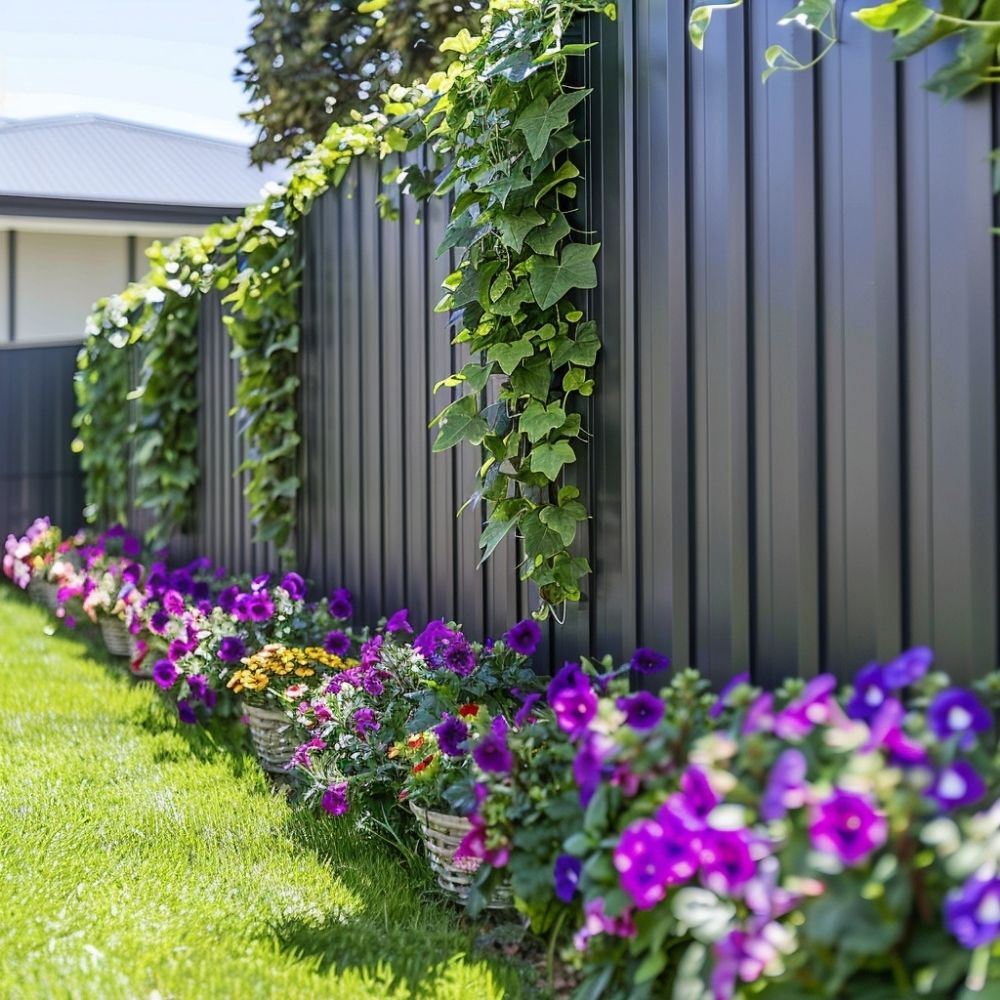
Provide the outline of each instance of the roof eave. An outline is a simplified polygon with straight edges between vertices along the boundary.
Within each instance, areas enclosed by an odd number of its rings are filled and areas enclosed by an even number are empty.
[[[245,205],[222,205],[218,206],[129,202],[0,194],[0,215],[46,218],[62,218],[78,220],[93,220],[209,224],[225,217],[232,218],[243,213]]]

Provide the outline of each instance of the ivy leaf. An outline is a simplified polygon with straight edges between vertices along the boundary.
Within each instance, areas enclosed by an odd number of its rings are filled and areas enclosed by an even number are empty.
[[[520,366],[512,373],[510,381],[516,396],[529,396],[542,401],[547,400],[552,378],[552,372],[549,360],[543,353],[533,357]]]
[[[523,538],[525,555],[532,560],[539,558],[549,558],[562,551],[564,547],[561,535],[554,528],[547,525],[542,521],[538,510],[534,510],[521,517],[518,523]]]
[[[565,216],[561,213],[556,213],[551,222],[543,229],[533,230],[528,236],[526,240],[527,245],[537,254],[548,256],[553,255],[559,242],[571,233],[571,228]]]
[[[564,547],[568,548],[573,542],[576,536],[577,528],[577,520],[568,511],[556,506],[546,506],[540,510],[540,519],[548,527],[556,531],[560,536]]]
[[[534,203],[537,206],[548,192],[553,188],[566,181],[572,180],[580,176],[579,168],[569,160],[563,162],[555,172],[551,174],[547,181],[539,186],[535,194]]]
[[[576,462],[576,455],[571,445],[566,440],[560,440],[553,444],[543,444],[534,448],[531,453],[530,470],[544,475],[551,481],[555,481],[564,465]]]
[[[520,254],[523,248],[525,238],[530,231],[544,222],[544,218],[534,209],[529,208],[518,214],[512,214],[504,212],[499,213],[494,217],[493,222],[503,245]]]
[[[600,244],[571,244],[563,249],[559,259],[541,256],[531,258],[532,267],[530,278],[531,288],[537,303],[542,309],[549,309],[557,303],[572,289],[589,289],[597,286],[597,275],[594,260],[600,248]]]
[[[875,31],[893,30],[904,36],[916,30],[933,16],[933,11],[920,0],[893,0],[874,7],[869,7],[853,12],[851,15]]]
[[[527,106],[518,117],[515,128],[524,134],[532,158],[536,160],[542,156],[552,133],[569,125],[569,112],[590,94],[590,89],[584,89],[560,95],[553,102],[548,94],[541,94]]]
[[[431,422],[440,424],[440,432],[433,445],[434,452],[444,451],[466,440],[479,446],[490,429],[480,414],[478,397],[474,395],[467,395],[449,405]]]
[[[509,376],[522,361],[532,355],[533,351],[530,341],[526,340],[520,340],[513,343],[495,345],[489,349],[487,356],[488,360],[498,363],[504,373]]]
[[[597,324],[593,320],[580,325],[575,339],[567,338],[560,341],[553,354],[552,365],[555,370],[569,363],[588,368],[594,365],[601,347],[601,343],[597,333]]]
[[[691,13],[688,24],[688,31],[691,42],[698,50],[702,50],[704,45],[704,38],[712,19],[713,14],[719,10],[733,9],[742,5],[742,0],[732,0],[732,2],[705,4],[694,9]]]
[[[556,403],[547,406],[534,399],[520,416],[519,425],[533,444],[545,437],[548,433],[563,426],[566,422],[566,414],[563,408]]]
[[[491,556],[513,526],[517,523],[517,518],[506,520],[491,520],[484,530],[480,538],[479,545],[484,551],[477,566],[482,566]]]

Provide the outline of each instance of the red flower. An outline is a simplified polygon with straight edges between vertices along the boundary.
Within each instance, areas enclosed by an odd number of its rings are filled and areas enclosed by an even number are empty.
[[[433,754],[426,757],[412,768],[412,773],[417,774],[425,770],[432,762],[434,758]]]
[[[460,707],[459,712],[459,716],[464,718],[475,717],[478,713],[480,709],[480,705],[473,703],[467,704]]]
[[[420,748],[424,743],[424,736],[420,734],[410,737],[407,741],[407,746],[413,749]]]

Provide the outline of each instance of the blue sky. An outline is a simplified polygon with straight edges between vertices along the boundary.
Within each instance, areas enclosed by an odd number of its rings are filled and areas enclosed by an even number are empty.
[[[230,139],[250,140],[252,132],[237,119],[246,102],[240,86],[231,80],[237,60],[235,52],[248,39],[253,0],[0,0],[0,115],[17,118],[83,112],[95,112]]]

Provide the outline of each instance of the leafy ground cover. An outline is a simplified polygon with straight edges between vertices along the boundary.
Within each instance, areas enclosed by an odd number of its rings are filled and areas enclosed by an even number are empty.
[[[81,638],[49,635],[52,619],[7,589],[0,590],[0,944],[0,995],[10,998],[159,997],[168,1000],[211,997],[448,998],[523,996],[527,987],[518,969],[501,959],[474,954],[476,931],[464,925],[455,908],[436,899],[430,878],[390,849],[355,836],[349,828],[292,808],[248,756],[232,752],[220,734],[181,725],[148,683],[135,683]]]

